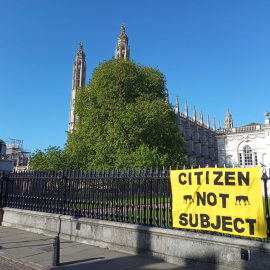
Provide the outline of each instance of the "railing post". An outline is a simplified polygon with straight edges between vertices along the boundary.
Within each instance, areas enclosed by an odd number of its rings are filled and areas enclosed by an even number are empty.
[[[264,182],[264,186],[265,202],[266,217],[267,229],[267,237],[270,238],[270,225],[269,208],[268,202],[267,185],[267,180],[269,180],[270,179],[267,175],[265,171],[265,169],[264,167],[263,173],[261,178]]]
[[[136,184],[137,194],[137,223],[140,224],[140,202],[141,204],[140,199],[140,191],[141,185],[140,187],[141,183],[141,171],[139,167],[138,174],[138,180]]]
[[[126,200],[126,221],[127,223],[131,222],[129,220],[129,207],[130,193],[129,188],[130,190],[130,169],[128,166],[127,174],[127,178],[125,182],[125,187],[126,197],[127,195]],[[122,199],[123,201],[123,198]]]
[[[8,183],[9,177],[5,175],[5,174],[4,172],[1,178],[1,192],[0,196],[1,202],[0,201],[1,205],[0,206],[2,207],[6,207],[7,205],[8,189]]]
[[[2,196],[3,192],[2,194],[3,188],[3,175],[1,175],[0,180],[0,227],[2,224],[3,216],[2,201]]]
[[[134,195],[135,191],[134,193],[135,185],[135,170],[133,167],[132,176],[132,183],[131,198],[131,211],[132,209],[131,216],[131,223],[133,224],[135,223],[134,219],[135,221],[134,210],[135,207],[134,202]]]
[[[66,202],[67,185],[67,178],[64,174],[64,173],[63,171],[62,180],[62,197],[60,205],[61,205],[61,209],[60,214],[65,214]]]
[[[144,191],[144,195],[143,210],[143,220],[142,218],[143,223],[141,224],[146,225],[147,225],[146,221],[147,219],[146,215],[147,215],[146,211],[147,197],[147,169],[145,168],[144,170],[142,183]],[[151,175],[152,169],[152,168],[151,166],[150,173]]]
[[[2,199],[3,195],[3,184],[4,172],[1,176],[0,181],[1,181],[0,186],[0,208],[4,207],[3,206],[3,197]]]

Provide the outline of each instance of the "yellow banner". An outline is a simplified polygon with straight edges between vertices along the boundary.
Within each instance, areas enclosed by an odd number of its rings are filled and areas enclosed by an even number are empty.
[[[253,168],[226,169],[222,168],[206,168],[187,170],[172,170],[170,175],[172,190],[172,205],[173,227],[200,230],[205,230],[251,237],[266,238],[265,218],[263,209],[261,183],[261,167]]]

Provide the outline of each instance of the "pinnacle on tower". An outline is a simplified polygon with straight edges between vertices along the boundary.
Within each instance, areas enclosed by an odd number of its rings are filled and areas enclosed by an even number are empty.
[[[73,132],[75,128],[75,122],[77,121],[77,117],[74,113],[74,107],[76,98],[77,88],[81,87],[85,87],[86,75],[86,67],[85,54],[83,51],[83,45],[81,41],[79,45],[79,49],[77,52],[75,56],[75,60],[73,66],[73,78],[72,82],[71,101],[70,109],[69,128],[69,132]]]
[[[130,59],[130,47],[128,45],[128,38],[125,32],[125,26],[123,23],[121,27],[121,32],[118,37],[118,42],[116,46],[115,55],[116,60],[118,58]]]
[[[194,105],[193,110],[193,120],[196,121],[196,110]]]
[[[185,117],[188,117],[188,110],[187,101],[185,101]]]
[[[179,112],[179,108],[178,95],[176,97],[175,113],[178,114]]]
[[[198,122],[200,125],[203,125],[203,118],[202,109],[199,115]]]
[[[165,103],[168,104],[169,104],[169,97],[168,90],[166,87],[165,92]]]
[[[210,126],[209,115],[207,113],[207,124],[206,125],[208,129]]]
[[[226,117],[225,118],[224,129],[228,129],[233,128],[233,122],[232,117],[229,111],[229,109],[227,109]]]
[[[215,118],[213,118],[213,130],[216,131]]]
[[[221,129],[220,122],[219,120],[218,122],[218,130],[220,130]]]
[[[269,112],[266,110],[264,114],[265,116],[265,124],[268,125],[269,125],[270,122],[268,116],[269,116]]]

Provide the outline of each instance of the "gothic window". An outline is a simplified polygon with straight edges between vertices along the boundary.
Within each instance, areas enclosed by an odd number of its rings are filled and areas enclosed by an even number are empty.
[[[244,149],[244,162],[245,166],[249,166],[253,165],[252,156],[252,151],[250,147],[249,146],[245,146]]]
[[[257,152],[254,152],[254,161],[255,165],[258,165],[258,161]]]
[[[249,145],[245,145],[241,150],[241,147],[238,151],[238,165],[240,166],[247,167],[258,166],[259,161],[258,157],[258,153],[256,148],[251,148],[251,146]]]

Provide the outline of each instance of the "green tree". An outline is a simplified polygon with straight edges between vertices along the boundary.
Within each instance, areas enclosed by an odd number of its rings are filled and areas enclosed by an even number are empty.
[[[158,166],[181,165],[184,155],[185,144],[178,129],[175,125],[175,115],[170,105],[164,103],[166,82],[163,74],[157,69],[139,65],[134,62],[121,59],[112,59],[102,63],[94,70],[92,78],[85,89],[79,89],[76,97],[75,112],[79,120],[76,124],[76,130],[68,135],[67,146],[67,153],[71,162],[71,167],[76,169],[95,168]]]
[[[68,161],[65,149],[61,149],[60,147],[56,146],[49,146],[48,148],[43,151],[37,149],[33,154],[31,159],[30,162],[30,169],[33,170],[43,170],[47,171],[51,170],[52,171],[61,170],[65,170],[68,166]]]

